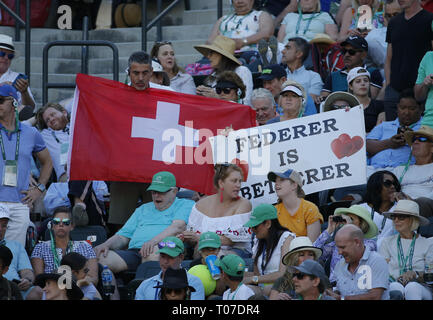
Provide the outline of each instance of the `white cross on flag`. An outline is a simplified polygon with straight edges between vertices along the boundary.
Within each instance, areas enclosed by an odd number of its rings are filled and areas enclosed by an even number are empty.
[[[110,80],[79,74],[76,80],[77,85],[72,116],[72,131],[68,166],[71,180],[90,180],[150,182],[154,174],[160,171],[170,171],[176,176],[177,186],[209,194],[213,193],[212,179],[214,174],[211,150],[206,138],[217,135],[218,131],[231,126],[236,130],[255,126],[255,111],[247,106],[221,100],[155,89],[139,91],[132,87]]]

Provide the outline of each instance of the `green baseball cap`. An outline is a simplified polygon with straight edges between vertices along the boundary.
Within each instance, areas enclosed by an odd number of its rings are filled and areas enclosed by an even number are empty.
[[[226,273],[231,276],[240,277],[242,277],[244,273],[245,267],[245,262],[242,258],[237,255],[233,254],[228,254],[215,261],[215,265],[219,267]]]
[[[148,187],[147,191],[150,191],[165,192],[169,191],[171,188],[176,187],[176,181],[175,176],[171,173],[166,171],[162,171],[157,173],[153,176],[151,185]]]
[[[246,227],[254,227],[258,225],[267,220],[270,220],[277,219],[277,210],[273,205],[269,204],[259,204],[253,211],[248,222],[243,225]]]
[[[199,240],[198,249],[198,250],[202,250],[204,248],[220,248],[221,246],[221,241],[219,236],[214,232],[206,232],[202,234],[201,235]]]
[[[161,242],[157,243],[160,250],[156,253],[163,253],[168,255],[172,257],[176,257],[183,253],[184,251],[184,246],[183,242],[179,238],[172,236],[164,238]]]

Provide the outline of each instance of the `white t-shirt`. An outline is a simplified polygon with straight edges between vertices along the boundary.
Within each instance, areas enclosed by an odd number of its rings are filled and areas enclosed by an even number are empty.
[[[242,284],[238,289],[231,293],[231,289],[226,290],[223,294],[223,300],[246,300],[253,295],[254,295],[254,291],[246,285]]]
[[[286,239],[290,236],[294,238],[297,236],[289,231],[285,231],[280,237],[279,241],[272,254],[271,258],[263,272],[262,267],[263,256],[262,254],[258,257],[257,264],[258,270],[261,275],[269,274],[278,271],[282,257],[281,256],[281,250],[284,243]],[[259,239],[255,238],[253,249],[253,257],[255,258],[257,252],[258,246],[258,240]]]
[[[412,262],[412,271],[424,272],[426,263],[428,265],[433,264],[433,238],[425,238],[420,235],[416,238]],[[383,240],[378,252],[388,261],[390,275],[396,280],[400,275],[398,259],[398,249],[397,242],[398,234],[396,234]],[[409,255],[412,239],[405,239],[401,238],[401,242],[403,253],[405,258]],[[409,258],[407,262],[409,264]]]

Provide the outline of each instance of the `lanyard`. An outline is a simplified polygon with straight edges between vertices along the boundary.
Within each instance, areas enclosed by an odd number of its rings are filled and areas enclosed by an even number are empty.
[[[319,15],[321,14],[319,13],[317,14],[312,14],[309,18],[305,19],[308,20],[307,24],[303,31],[303,35],[305,35],[308,30],[312,20]],[[303,15],[300,7],[298,7],[298,19],[296,27],[296,32],[297,36],[300,28],[301,19],[302,20],[303,20],[302,17]]]
[[[60,265],[60,260],[58,255],[57,252],[54,239],[54,235],[53,234],[51,230],[51,250],[53,254],[54,260],[54,265],[56,270]],[[73,248],[72,241],[69,241],[67,246],[66,249],[66,254],[72,252],[73,252]]]
[[[408,271],[408,270],[412,270],[412,261],[414,253],[414,250],[416,238],[416,234],[414,234],[410,247],[409,253],[408,256],[404,257],[404,255],[401,243],[401,238],[399,234],[397,240],[398,252],[398,262],[400,271],[400,275]],[[409,259],[409,265],[407,268],[407,263]]]
[[[159,288],[156,288],[155,293],[154,300],[158,300],[158,298]],[[159,287],[160,283],[157,279],[157,287],[158,285]]]
[[[385,217],[384,216],[381,224],[381,227],[379,231],[379,235],[381,233],[386,223],[387,218]],[[374,222],[374,215],[375,211],[373,207],[372,206],[371,213],[371,218]]]
[[[19,150],[20,134],[22,132],[17,129],[17,135],[16,148],[15,157],[15,161],[18,161]],[[1,128],[0,131],[0,143],[3,160],[6,161],[6,155],[4,146],[3,139],[1,132]]]
[[[262,275],[264,275],[264,271],[266,267],[267,264],[265,260],[266,256],[265,253],[266,255],[266,244],[265,242],[263,249],[262,256],[261,267],[261,271]]]
[[[237,23],[236,27],[230,31],[236,30],[239,28],[245,18],[246,18],[254,11],[252,10],[247,14],[241,17],[238,22],[232,21],[235,23]],[[228,24],[231,20],[235,20],[233,19],[237,16],[235,13],[229,17],[224,21],[220,22],[223,23],[225,23],[224,32],[224,33],[228,31]]]
[[[56,142],[60,144],[60,142],[55,133],[53,132],[55,131],[50,130],[50,131],[52,135],[56,141]]]
[[[399,179],[399,180],[400,185],[402,181],[404,176],[406,173],[410,165],[412,154],[412,150],[409,156],[408,160],[406,164],[402,174]]]
[[[239,284],[232,297],[231,300],[234,300],[235,297],[240,287],[241,287],[243,283],[242,280]]]

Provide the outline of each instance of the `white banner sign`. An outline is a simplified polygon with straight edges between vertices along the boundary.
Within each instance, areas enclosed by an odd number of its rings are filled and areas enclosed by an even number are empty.
[[[266,178],[269,171],[284,172],[289,169],[294,169],[302,175],[304,184],[303,189],[306,194],[317,192],[323,190],[337,188],[366,183],[366,159],[364,118],[363,109],[359,106],[346,111],[342,110],[332,111],[263,126],[230,132],[229,136],[216,136],[209,139],[212,147],[214,164],[227,162],[244,164],[248,171],[247,181],[242,184],[241,195],[252,202],[253,207],[261,203],[275,203],[277,199],[273,184]]]

